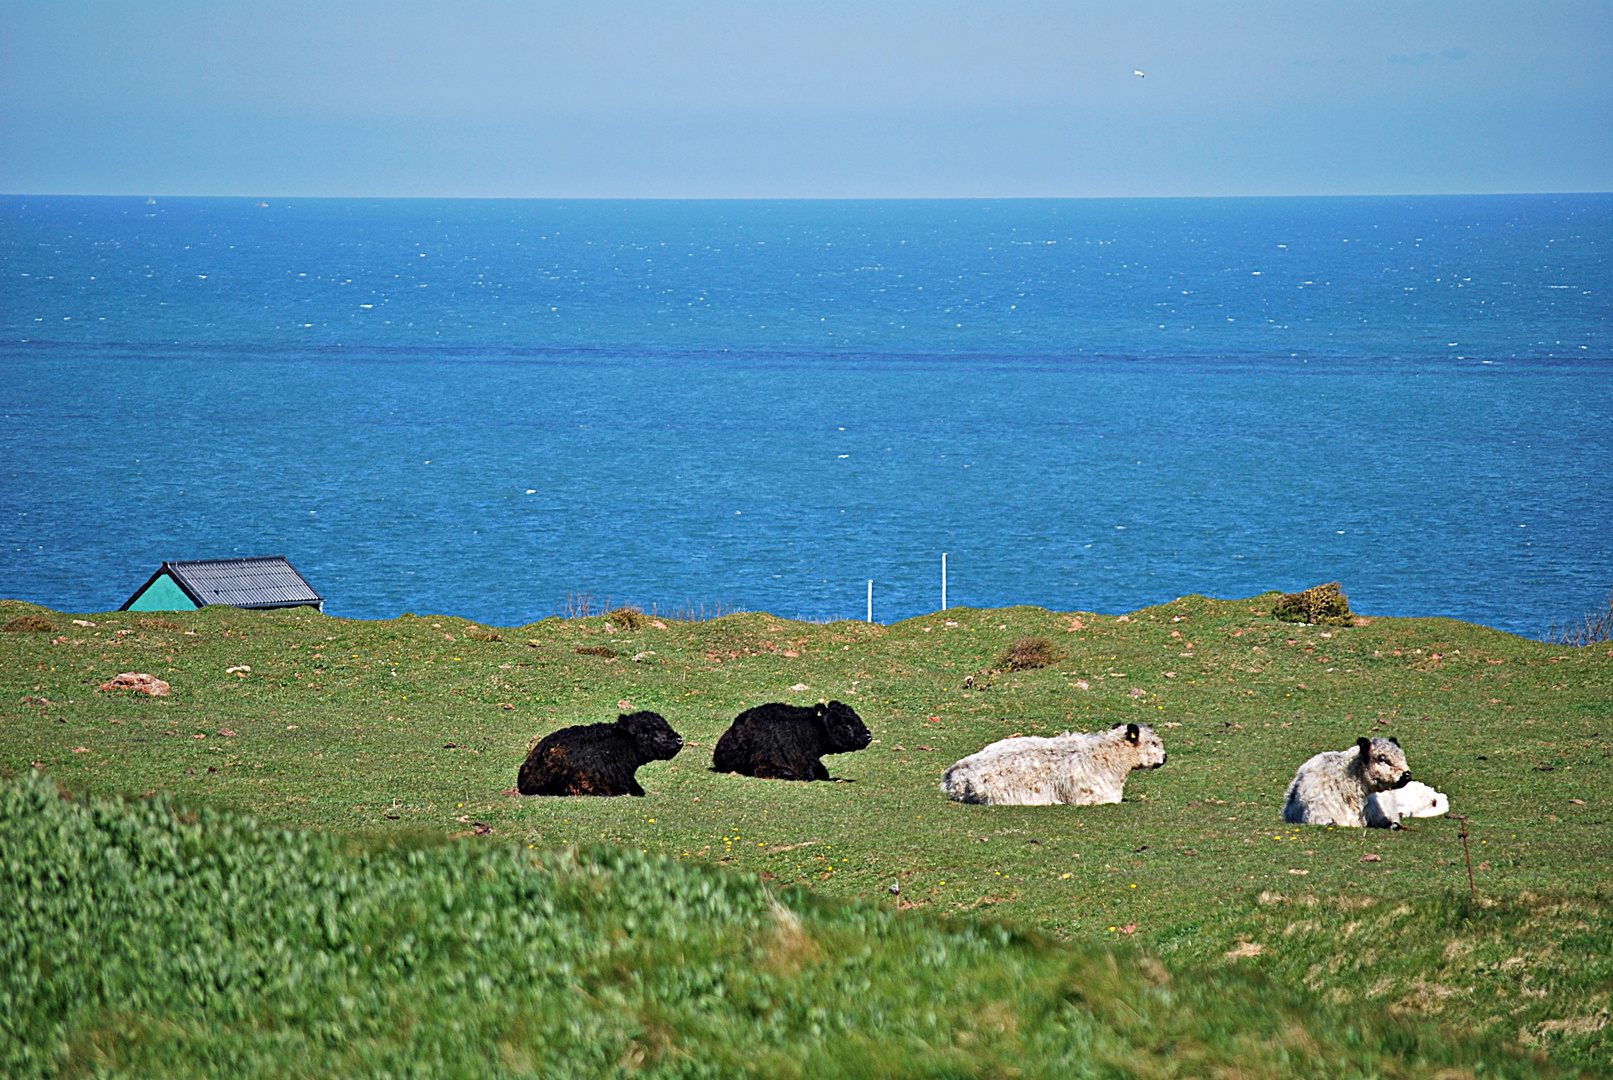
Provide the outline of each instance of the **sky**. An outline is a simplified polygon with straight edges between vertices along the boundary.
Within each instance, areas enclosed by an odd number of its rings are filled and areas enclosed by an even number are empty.
[[[14,194],[722,198],[1201,196],[1613,191],[1613,3],[1487,3],[1469,0],[1309,2],[947,3],[858,2],[552,3],[276,2],[246,4],[0,0],[0,191]]]

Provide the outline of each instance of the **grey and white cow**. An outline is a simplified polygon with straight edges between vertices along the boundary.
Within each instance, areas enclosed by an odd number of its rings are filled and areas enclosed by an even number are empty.
[[[1151,727],[1130,722],[1099,733],[1067,733],[1053,737],[1015,737],[995,742],[953,764],[946,772],[940,787],[955,802],[998,805],[1089,805],[1121,802],[1126,779],[1133,769],[1162,767],[1168,758],[1162,741]]]
[[[1398,741],[1392,738],[1363,738],[1351,749],[1318,753],[1301,765],[1288,788],[1283,813],[1284,822],[1298,824],[1331,825],[1342,827],[1366,827],[1365,807],[1370,796],[1404,786],[1411,781],[1411,772]]]

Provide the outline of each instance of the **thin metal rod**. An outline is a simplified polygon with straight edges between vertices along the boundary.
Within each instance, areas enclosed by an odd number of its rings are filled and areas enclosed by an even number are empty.
[[[1461,820],[1460,831],[1460,836],[1463,842],[1470,885],[1470,897],[1476,902],[1476,886],[1474,880],[1470,851],[1468,841],[1467,821],[1465,817]]]
[[[941,552],[941,611],[947,610],[947,552]]]
[[[867,584],[867,622],[873,623],[873,580],[869,580]]]

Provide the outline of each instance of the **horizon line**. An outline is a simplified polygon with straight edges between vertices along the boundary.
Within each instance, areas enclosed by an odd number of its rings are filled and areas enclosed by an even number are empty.
[[[1280,199],[1331,199],[1541,197],[1613,195],[1613,189],[1569,189],[1548,191],[1478,191],[1221,194],[1173,195],[855,195],[752,195],[668,196],[646,195],[435,195],[363,194],[166,193],[158,191],[104,192],[22,192],[0,191],[0,198],[222,199],[444,201],[695,202],[971,202],[1154,201]]]

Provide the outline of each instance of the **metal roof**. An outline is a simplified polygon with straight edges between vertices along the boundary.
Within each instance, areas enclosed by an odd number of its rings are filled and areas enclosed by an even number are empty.
[[[167,572],[198,605],[220,604],[246,608],[267,608],[308,605],[322,607],[323,599],[283,556],[204,560],[165,561],[153,579]]]

